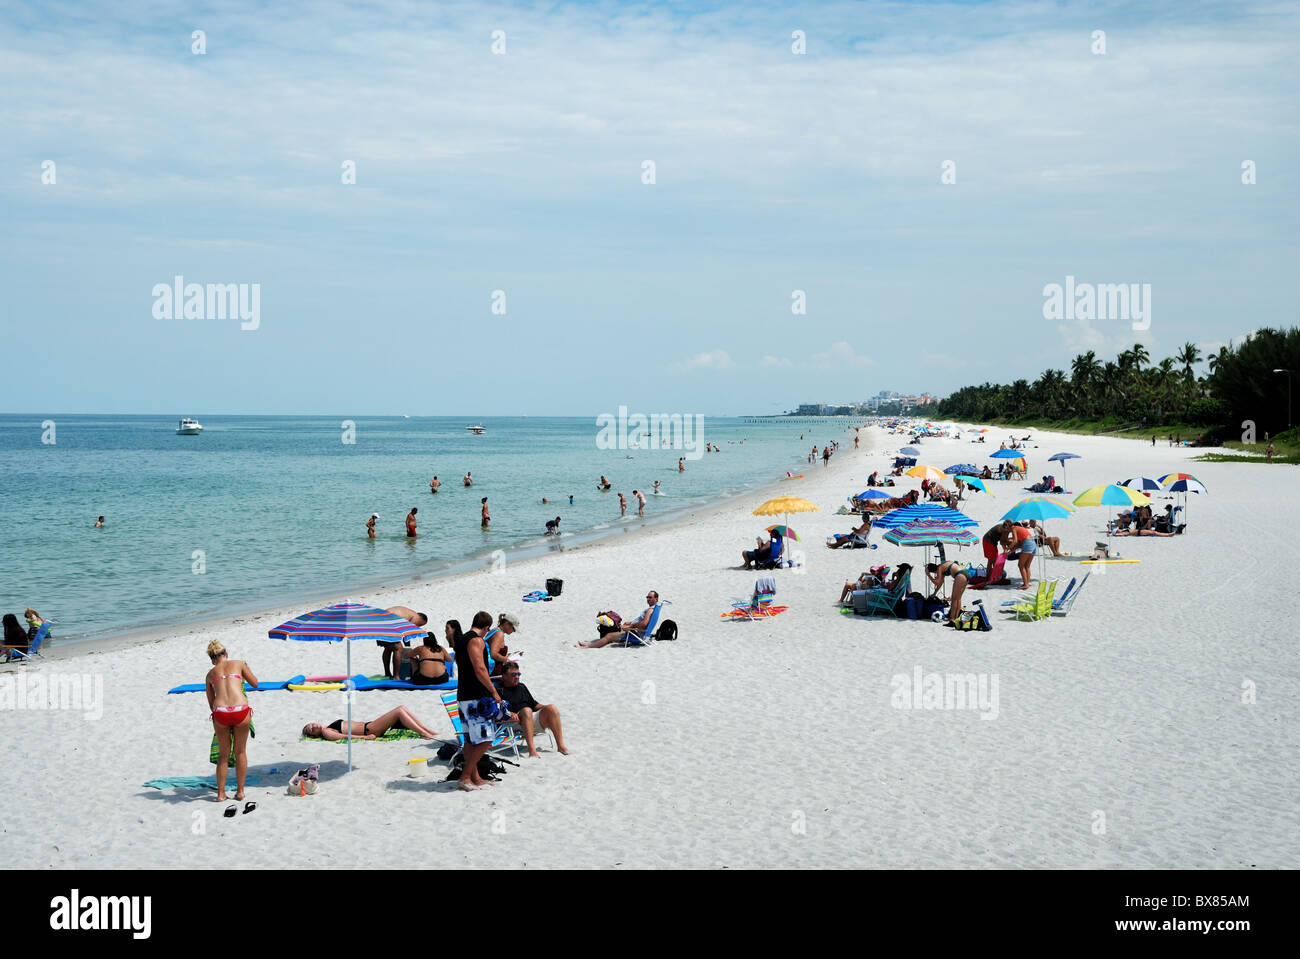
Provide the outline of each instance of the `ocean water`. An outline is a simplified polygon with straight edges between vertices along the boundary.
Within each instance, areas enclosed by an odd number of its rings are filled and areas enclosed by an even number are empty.
[[[844,437],[843,421],[705,419],[702,439],[722,448],[676,470],[680,449],[598,449],[596,418],[511,417],[482,420],[486,435],[467,433],[465,420],[442,417],[356,418],[354,443],[345,443],[342,417],[195,416],[205,427],[201,436],[176,436],[177,416],[55,415],[52,437],[37,415],[0,415],[0,612],[20,613],[26,605],[55,620],[58,640],[84,639],[238,612],[334,593],[340,601],[354,588],[428,577],[568,545],[658,520],[774,482],[789,470],[803,472],[809,447]],[[648,492],[658,479],[665,496],[647,496],[646,521],[637,519],[633,488]],[[419,537],[406,538],[403,517],[418,506]],[[544,522],[561,515],[564,537],[543,537]],[[487,495],[493,521],[488,532],[480,529],[480,502]],[[364,525],[371,511],[380,513],[377,539],[366,538]],[[628,518],[619,519],[618,491],[628,495]],[[614,484],[609,494],[595,490],[601,473]],[[435,473],[444,484],[437,496],[427,486]],[[474,474],[474,487],[462,487],[466,470]],[[101,513],[107,524],[92,528]]]

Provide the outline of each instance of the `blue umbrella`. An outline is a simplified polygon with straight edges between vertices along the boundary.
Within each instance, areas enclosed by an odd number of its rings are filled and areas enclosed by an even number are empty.
[[[1032,498],[1019,503],[1004,515],[1001,519],[1010,520],[1017,523],[1032,519],[1040,522],[1049,519],[1064,518],[1072,515],[1073,510],[1059,503],[1044,499]]]
[[[915,447],[909,446],[903,448],[899,451],[901,455],[910,456],[919,456],[920,452]]]
[[[1004,449],[1000,449],[990,454],[990,458],[1010,459],[1017,458],[1022,458],[1023,454],[1021,450]]]
[[[402,617],[379,608],[362,604],[344,603],[317,610],[295,618],[269,631],[268,636],[274,639],[301,641],[336,642],[341,641],[347,642],[347,688],[351,693],[350,641],[369,640],[392,642],[426,634],[426,628],[416,626]],[[348,740],[348,771],[352,769],[351,744],[351,694],[347,701]]]
[[[1159,482],[1154,478],[1142,476],[1137,476],[1117,482],[1119,485],[1144,491],[1147,490],[1158,490],[1163,488]]]
[[[1061,463],[1062,471],[1062,486],[1068,488],[1067,478],[1065,464],[1066,459],[1081,458],[1080,454],[1076,454],[1065,452],[1061,452],[1054,454],[1048,458],[1048,462],[1057,461]]]
[[[945,469],[944,473],[949,475],[962,474],[977,476],[981,472],[979,468],[972,464],[955,464]]]
[[[862,492],[853,497],[855,500],[868,499],[887,499],[892,498],[889,494],[878,489],[873,488]]]

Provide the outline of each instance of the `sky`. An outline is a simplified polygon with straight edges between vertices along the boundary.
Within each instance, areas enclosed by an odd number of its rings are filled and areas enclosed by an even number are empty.
[[[1210,349],[1261,326],[1295,325],[1300,125],[1300,5],[1285,2],[641,3],[316,2],[309,4],[42,1],[0,7],[0,329],[10,375],[0,378],[0,412],[251,413],[465,415],[592,415],[603,411],[776,413],[806,402],[852,403],[885,389],[943,394],[967,384],[1032,377],[1090,348],[1104,359],[1140,341],[1157,360],[1189,341]],[[1150,329],[1136,331],[1127,319],[1045,319],[1045,285],[1151,284]],[[218,316],[159,318],[158,287],[185,283],[258,286],[257,326]]]

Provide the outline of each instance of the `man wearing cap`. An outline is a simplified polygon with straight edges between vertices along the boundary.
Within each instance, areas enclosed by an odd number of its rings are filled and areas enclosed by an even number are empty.
[[[564,743],[559,712],[553,704],[539,704],[520,680],[520,665],[516,662],[508,662],[503,673],[501,695],[511,712],[510,719],[519,723],[524,735],[530,758],[538,758],[539,754],[535,747],[534,737],[536,731],[550,731],[555,738],[556,746],[560,753],[568,756],[569,752]]]

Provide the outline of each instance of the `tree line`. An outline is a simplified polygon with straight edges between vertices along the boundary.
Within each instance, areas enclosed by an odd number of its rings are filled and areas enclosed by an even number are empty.
[[[1187,342],[1174,354],[1155,363],[1142,343],[1119,353],[1114,360],[1103,361],[1091,350],[1073,357],[1069,372],[1049,368],[1032,381],[1021,378],[1009,384],[986,383],[964,387],[937,403],[914,409],[914,415],[935,419],[958,419],[972,422],[1080,420],[1141,428],[1175,424],[1204,428],[1204,439],[1238,439],[1247,430],[1243,423],[1252,422],[1260,438],[1287,430],[1292,413],[1288,409],[1288,376],[1300,381],[1300,329],[1276,330],[1266,327],[1205,357],[1197,345]],[[1197,366],[1204,358],[1208,370],[1198,375]]]

